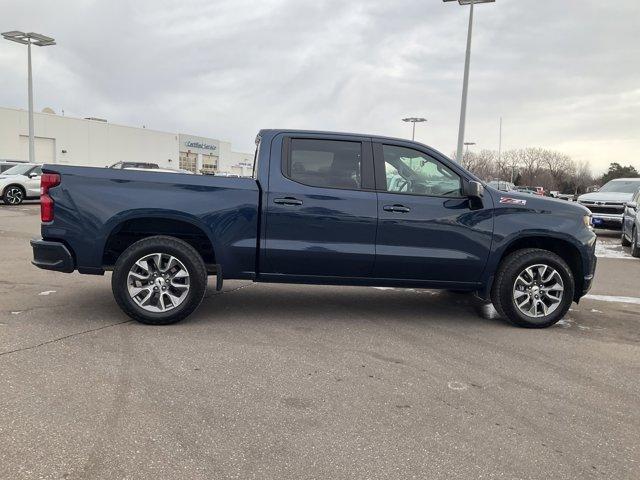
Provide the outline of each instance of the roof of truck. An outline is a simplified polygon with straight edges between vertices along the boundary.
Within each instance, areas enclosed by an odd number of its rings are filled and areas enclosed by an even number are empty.
[[[342,132],[315,130],[282,129],[261,129],[258,135],[261,136],[265,133],[270,133],[274,134],[281,133],[323,135],[348,136],[362,137],[383,140],[390,140],[395,141],[408,142],[422,145],[432,149],[434,147],[410,139],[377,135],[362,133]]]

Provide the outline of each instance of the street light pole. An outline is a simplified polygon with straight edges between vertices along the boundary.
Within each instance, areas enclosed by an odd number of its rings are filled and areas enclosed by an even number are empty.
[[[457,155],[456,160],[460,163],[463,147],[465,134],[468,88],[472,35],[473,22],[474,6],[475,0],[471,0],[468,30],[464,72],[460,119],[458,136]]]
[[[457,0],[460,5],[470,5],[470,9],[466,48],[464,73],[463,80],[463,86],[459,127],[456,158],[459,163],[463,152],[466,121],[466,117],[468,89],[471,50],[473,25],[474,7],[475,4],[484,3],[491,3],[496,0]],[[442,0],[445,2],[456,1],[454,0]]]
[[[499,139],[498,158],[498,163],[499,165],[501,160],[502,142],[502,117],[501,115],[499,122]]]
[[[29,163],[35,163],[34,130],[33,94],[32,62],[31,57],[31,48],[32,44],[38,46],[46,46],[55,45],[55,41],[53,38],[33,32],[26,33],[19,31],[11,31],[2,33],[3,38],[13,42],[27,45],[28,55],[28,108],[29,144]]]
[[[410,117],[402,119],[402,121],[412,123],[412,141],[415,141],[415,127],[416,123],[420,123],[428,121],[424,118],[418,117]]]
[[[464,142],[464,146],[466,146],[465,156],[467,153],[468,155],[469,146],[476,145],[476,143],[474,142]]]
[[[29,37],[27,46],[28,52],[28,114],[29,136],[29,163],[35,163],[34,131],[33,94],[32,66],[31,55],[31,40]]]

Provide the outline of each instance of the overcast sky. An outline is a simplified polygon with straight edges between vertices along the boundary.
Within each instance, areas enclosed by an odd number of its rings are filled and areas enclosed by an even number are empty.
[[[230,140],[237,151],[252,151],[254,136],[260,128],[300,128],[410,136],[410,126],[400,121],[405,116],[425,116],[429,122],[418,126],[416,139],[449,154],[456,148],[468,8],[438,0],[132,0],[0,1],[0,30],[34,31],[55,37],[58,45],[33,50],[35,109],[50,107],[69,116],[107,118],[110,122]],[[499,0],[495,3],[476,6],[467,138],[482,148],[497,149],[499,116],[504,117],[503,142],[504,149],[534,146],[557,149],[590,163],[596,174],[613,161],[640,166],[640,0]],[[26,50],[20,45],[0,40],[0,106],[26,108]]]

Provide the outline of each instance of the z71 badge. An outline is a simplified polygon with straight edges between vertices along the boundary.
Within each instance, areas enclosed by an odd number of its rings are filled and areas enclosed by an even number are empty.
[[[501,197],[499,203],[504,204],[505,204],[526,205],[527,201],[523,199],[518,199],[511,197]]]

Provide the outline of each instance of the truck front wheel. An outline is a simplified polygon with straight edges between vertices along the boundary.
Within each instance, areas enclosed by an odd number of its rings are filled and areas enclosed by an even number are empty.
[[[116,263],[112,277],[112,290],[117,303],[128,316],[142,323],[157,325],[164,325],[174,323],[185,318],[197,308],[203,299],[207,282],[207,272],[202,257],[192,246],[177,238],[165,236],[155,236],[143,239],[133,244],[122,253]]]
[[[575,284],[573,273],[565,261],[555,253],[545,250],[532,248],[519,250],[508,255],[501,263],[494,281],[491,297],[495,308],[501,315],[515,325],[527,328],[544,328],[553,325],[566,314],[573,300]]]

